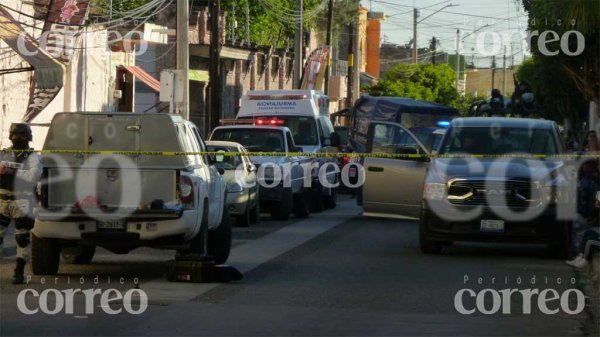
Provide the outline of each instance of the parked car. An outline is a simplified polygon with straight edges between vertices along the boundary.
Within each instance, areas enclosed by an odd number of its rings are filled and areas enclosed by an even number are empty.
[[[307,156],[312,153],[336,152],[339,145],[338,139],[330,119],[329,110],[329,97],[322,92],[314,90],[250,90],[242,98],[239,111],[236,118],[243,121],[253,121],[258,125],[272,125],[289,127],[296,146],[300,147]],[[316,173],[313,177],[310,202],[311,212],[319,212],[327,208],[335,208],[337,201],[337,189],[327,187],[322,185]],[[338,176],[332,166],[328,166],[324,176],[330,184],[336,185]],[[317,157],[313,159],[321,165],[331,162],[335,162],[336,158],[324,157]]]
[[[310,161],[309,157],[289,156],[288,153],[295,152],[302,152],[302,148],[295,146],[290,130],[285,126],[255,125],[228,125],[215,128],[210,137],[210,141],[220,141],[235,142],[241,144],[250,152],[273,152],[281,154],[277,156],[251,156],[252,163],[259,169],[258,174],[260,208],[269,210],[273,218],[279,220],[288,220],[292,211],[297,218],[305,218],[309,217],[310,188],[304,186],[304,169],[300,166]],[[281,173],[279,183],[274,186],[276,176],[275,169]],[[285,181],[289,181],[289,186],[285,186]]]
[[[217,153],[215,156],[215,166],[220,169],[224,170],[223,178],[227,186],[227,205],[230,215],[235,218],[238,225],[244,227],[248,227],[251,223],[255,223],[259,221],[259,186],[257,182],[256,165],[252,164],[245,148],[239,143],[220,141],[207,141],[207,147],[208,151]],[[222,151],[223,155],[219,155]]]
[[[177,153],[198,153],[207,150],[197,126],[177,115],[162,114],[99,113],[58,113],[52,120],[44,146],[45,151],[70,151],[43,155],[43,183],[41,187],[41,206],[35,210],[36,220],[32,238],[32,267],[34,274],[57,274],[61,251],[67,261],[78,263],[90,263],[97,245],[114,253],[125,254],[137,247],[145,246],[177,250],[179,254],[195,253],[213,255],[217,263],[224,263],[228,258],[231,246],[231,228],[225,201],[226,187],[219,171],[207,155],[154,155],[162,152]],[[98,155],[95,151],[118,151],[124,154]],[[151,152],[152,156],[129,154],[131,152]]]
[[[439,253],[444,245],[454,241],[485,241],[502,242],[507,241],[548,243],[552,255],[567,256],[570,242],[570,219],[557,218],[557,209],[566,206],[573,201],[567,177],[563,171],[565,164],[562,159],[552,158],[528,161],[512,158],[466,158],[428,157],[429,151],[406,127],[397,123],[381,122],[372,122],[369,129],[367,151],[411,155],[392,159],[372,157],[365,158],[366,179],[364,186],[363,205],[364,215],[420,220],[420,246],[423,253]],[[505,155],[513,153],[539,155],[557,155],[563,151],[557,127],[553,121],[513,118],[460,118],[453,121],[439,148],[440,155],[468,154]]]

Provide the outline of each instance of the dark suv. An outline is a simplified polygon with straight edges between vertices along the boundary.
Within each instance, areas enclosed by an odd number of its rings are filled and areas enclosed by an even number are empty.
[[[576,214],[573,210],[574,191],[570,191],[564,161],[556,156],[562,152],[562,146],[556,125],[551,121],[511,118],[467,118],[454,121],[440,147],[440,157],[434,160],[426,175],[420,221],[420,242],[422,251],[426,253],[437,253],[441,251],[443,244],[457,240],[482,241],[544,242],[549,243],[551,252],[559,256],[566,256],[570,243],[570,219]]]
[[[425,253],[440,253],[444,245],[454,241],[537,242],[549,243],[553,255],[565,256],[570,245],[570,224],[576,213],[574,202],[575,184],[569,183],[566,162],[557,156],[563,151],[557,127],[553,121],[515,118],[461,118],[453,120],[440,145],[438,155],[431,157],[428,148],[409,130],[399,123],[371,122],[366,150],[377,154],[364,158],[365,178],[362,200],[363,215],[370,216],[420,220],[420,249]]]

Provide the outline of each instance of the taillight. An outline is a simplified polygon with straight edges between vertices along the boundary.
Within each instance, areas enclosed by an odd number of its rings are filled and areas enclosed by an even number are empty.
[[[180,175],[178,184],[179,188],[179,197],[181,202],[186,209],[194,208],[194,188],[192,179],[189,177],[184,175]]]

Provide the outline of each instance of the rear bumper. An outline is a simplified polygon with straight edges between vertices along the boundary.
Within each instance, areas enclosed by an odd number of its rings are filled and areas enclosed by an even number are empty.
[[[564,236],[565,230],[572,222],[565,220],[557,220],[555,209],[550,207],[538,216],[532,219],[526,220],[504,220],[504,229],[498,232],[482,230],[481,225],[481,220],[503,220],[490,209],[483,209],[481,215],[474,219],[462,221],[450,220],[445,219],[427,208],[423,208],[420,219],[420,224],[422,232],[427,239],[442,241],[464,241],[497,242],[542,243],[554,242]]]
[[[42,221],[81,221],[103,219],[124,219],[128,221],[149,221],[169,219],[177,219],[181,218],[184,212],[182,208],[173,210],[167,209],[154,210],[150,209],[146,210],[132,210],[129,212],[106,212],[99,210],[86,210],[76,209],[65,211],[55,211],[37,208],[33,211],[36,218]]]
[[[97,220],[89,215],[71,214],[59,219],[55,213],[50,217],[42,212],[37,214],[41,216],[36,218],[33,233],[40,238],[48,238],[65,240],[84,241],[96,237],[111,237],[106,241],[108,245],[119,245],[125,241],[131,241],[133,237],[137,241],[150,241],[172,236],[180,236],[187,240],[191,239],[197,229],[197,212],[193,210],[179,212],[182,214],[163,214],[159,216],[152,216],[139,214],[125,217],[125,229],[118,231],[108,231],[98,230]]]

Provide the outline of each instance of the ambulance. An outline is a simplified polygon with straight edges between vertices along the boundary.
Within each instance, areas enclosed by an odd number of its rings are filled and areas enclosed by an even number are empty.
[[[296,146],[301,147],[304,153],[311,154],[330,152],[336,152],[339,145],[339,137],[335,132],[328,113],[329,99],[323,92],[314,90],[257,90],[247,92],[242,98],[239,112],[236,118],[242,120],[253,120],[255,125],[263,125],[286,126],[291,132]],[[322,185],[316,174],[312,184],[314,199],[310,209],[317,212],[325,208],[332,208],[336,207],[337,193],[336,188],[328,188]],[[334,170],[333,165],[328,165],[325,175],[328,182],[335,185],[338,181],[338,175]],[[314,160],[321,166],[329,162],[336,162],[336,158],[331,158],[315,156]]]

